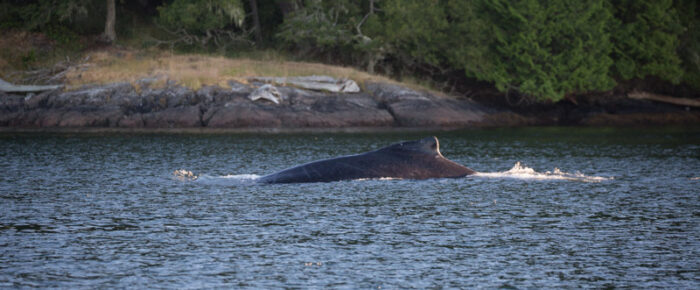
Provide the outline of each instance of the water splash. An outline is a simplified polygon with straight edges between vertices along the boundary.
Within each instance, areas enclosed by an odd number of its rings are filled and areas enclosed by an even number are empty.
[[[376,180],[402,180],[402,178],[394,177],[380,177],[378,178],[363,178],[353,179],[353,181],[359,181]]]
[[[241,184],[254,183],[262,176],[254,174],[239,174],[225,175],[215,176],[204,174],[199,175],[194,173],[191,171],[183,169],[173,171],[173,178],[180,181],[185,182],[189,182],[222,184],[226,185],[237,184]]]
[[[198,183],[207,184],[213,184],[229,186],[234,185],[250,185],[257,184],[257,181],[261,176],[254,174],[241,174],[221,175],[215,176],[203,174],[197,181]]]
[[[196,180],[200,177],[191,171],[183,169],[178,169],[173,172],[173,178],[184,182],[185,181],[191,181]]]
[[[260,175],[252,174],[238,174],[236,175],[232,175],[214,176],[209,178],[213,178],[230,179],[235,180],[256,180],[261,177]]]
[[[566,180],[586,182],[600,182],[615,179],[612,177],[589,176],[578,172],[572,173],[564,172],[557,168],[552,171],[540,172],[535,171],[534,169],[523,165],[519,162],[516,162],[514,166],[510,170],[499,172],[479,172],[474,176],[492,178],[508,178],[523,179],[546,180]]]

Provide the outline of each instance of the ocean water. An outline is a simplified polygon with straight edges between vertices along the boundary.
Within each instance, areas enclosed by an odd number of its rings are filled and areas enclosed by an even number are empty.
[[[683,128],[627,129],[589,128],[529,128],[436,132],[361,134],[240,134],[0,133],[0,287],[87,288],[377,288],[477,287],[538,288],[700,288],[700,130]],[[374,150],[399,141],[418,139],[433,135],[438,136],[443,156],[480,172],[476,175],[456,179],[406,180],[385,178],[324,183],[263,185],[256,182],[257,177],[305,162]]]

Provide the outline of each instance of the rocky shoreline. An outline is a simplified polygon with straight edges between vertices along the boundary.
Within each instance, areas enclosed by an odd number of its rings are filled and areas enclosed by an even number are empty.
[[[581,104],[548,106],[534,110],[513,110],[504,107],[484,105],[469,99],[458,99],[414,90],[394,84],[365,81],[359,93],[335,93],[309,90],[291,86],[277,85],[278,103],[261,99],[254,101],[248,98],[251,93],[266,83],[252,81],[248,85],[230,80],[227,87],[207,86],[194,90],[157,78],[148,78],[136,82],[86,86],[72,90],[56,90],[33,94],[13,94],[0,92],[0,131],[42,130],[140,130],[147,131],[176,129],[194,131],[217,131],[285,132],[304,131],[366,131],[432,129],[444,130],[465,128],[543,125],[624,126],[647,125],[700,125],[700,113],[697,109],[653,103],[649,101],[620,98],[599,103],[594,100]]]

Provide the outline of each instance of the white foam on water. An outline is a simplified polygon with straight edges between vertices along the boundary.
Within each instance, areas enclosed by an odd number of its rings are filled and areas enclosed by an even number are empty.
[[[196,180],[200,177],[191,171],[183,169],[178,169],[173,172],[173,178],[184,182],[185,181],[191,181]]]
[[[198,182],[209,184],[234,185],[249,185],[256,184],[258,179],[262,176],[254,174],[231,174],[229,175],[214,176],[208,175],[204,175],[200,176]]]
[[[552,171],[540,172],[535,171],[534,169],[523,165],[518,161],[510,170],[499,172],[479,172],[472,176],[491,178],[511,178],[518,179],[541,180],[566,180],[586,182],[600,182],[615,179],[611,177],[588,176],[579,172],[572,173],[564,172],[556,168]]]
[[[402,180],[402,178],[392,177],[380,177],[378,178],[365,178],[353,179],[353,181],[359,181],[376,180]]]
[[[214,178],[230,179],[239,180],[255,180],[261,177],[260,175],[252,174],[238,174],[234,175],[227,175],[211,177]]]
[[[191,182],[216,183],[228,184],[245,183],[251,183],[256,181],[262,176],[254,174],[235,174],[227,175],[215,176],[204,174],[198,175],[188,170],[182,169],[173,171],[173,178],[180,181],[185,182]]]

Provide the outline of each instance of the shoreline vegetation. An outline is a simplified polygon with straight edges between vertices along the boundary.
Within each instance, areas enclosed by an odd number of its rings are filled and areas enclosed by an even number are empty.
[[[597,0],[584,3],[573,1],[441,1],[427,8],[421,1],[255,1],[221,0],[193,2],[182,0],[156,0],[116,2],[112,0],[70,0],[65,5],[43,0],[0,3],[0,131],[69,130],[197,130],[263,132],[330,131],[374,131],[535,126],[646,126],[666,125],[699,126],[700,120],[700,63],[697,58],[699,24],[694,1],[622,1],[607,3]],[[313,76],[356,82],[360,93],[341,93],[306,89],[290,83],[266,83],[265,79]],[[61,89],[31,92],[32,85]],[[266,93],[269,97],[251,98],[253,94]]]
[[[114,83],[75,85],[68,88],[37,93],[0,94],[0,127],[2,131],[72,131],[128,131],[243,132],[376,132],[396,130],[450,130],[487,127],[552,126],[636,126],[661,125],[700,125],[700,112],[689,107],[660,103],[650,100],[625,97],[606,98],[605,102],[588,99],[579,101],[576,105],[559,103],[526,110],[514,110],[510,108],[479,103],[471,99],[432,93],[426,90],[413,89],[396,82],[378,82],[371,78],[358,81],[360,93],[338,93],[308,90],[292,86],[265,83],[253,78],[237,80],[222,78],[214,85],[197,81],[198,89],[193,89],[179,80],[170,79],[166,73],[139,79],[122,79]],[[261,99],[253,101],[250,96],[265,87],[272,87],[279,101]],[[72,72],[68,75],[90,74],[89,68],[81,73]],[[198,56],[195,61],[199,62],[207,57]]]
[[[313,132],[368,132],[446,130],[489,127],[554,126],[626,126],[673,125],[697,126],[700,122],[700,112],[695,107],[670,104],[635,95],[606,96],[602,98],[588,97],[547,104],[538,104],[525,107],[511,107],[438,92],[413,83],[406,84],[386,77],[374,75],[351,68],[316,63],[279,60],[236,59],[198,54],[178,54],[159,50],[148,52],[122,48],[108,47],[86,53],[79,61],[60,69],[64,88],[34,93],[0,93],[0,131],[33,132],[175,132],[198,133],[236,132],[275,133]],[[260,77],[291,77],[321,75],[356,81],[360,88],[360,93],[343,93],[307,90],[287,84],[272,84],[279,96],[279,103],[263,100],[252,101],[249,96],[267,83],[260,81]]]

